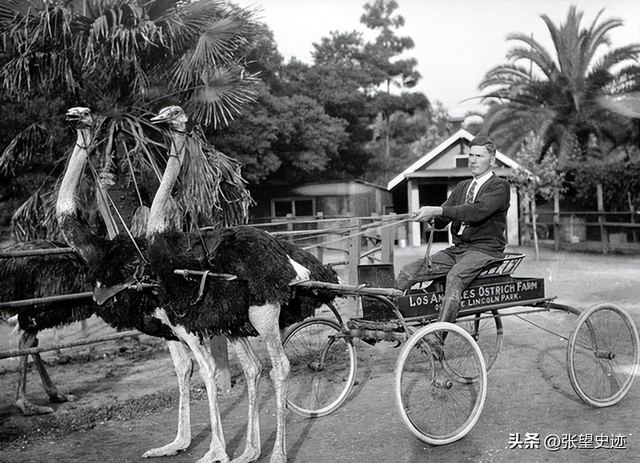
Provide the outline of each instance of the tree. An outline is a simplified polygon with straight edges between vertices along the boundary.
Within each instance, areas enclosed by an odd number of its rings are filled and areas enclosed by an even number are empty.
[[[365,44],[363,56],[363,64],[373,78],[373,88],[369,90],[375,93],[380,116],[379,120],[387,126],[381,131],[384,143],[384,151],[376,156],[383,159],[379,165],[382,170],[379,176],[382,181],[388,181],[392,174],[391,169],[392,159],[391,136],[392,132],[391,121],[398,103],[390,92],[392,84],[399,88],[412,88],[422,76],[415,70],[418,61],[413,58],[401,59],[397,58],[406,51],[414,48],[414,41],[409,37],[396,36],[395,31],[404,25],[404,18],[400,15],[393,15],[398,8],[398,3],[394,0],[373,0],[364,5],[365,12],[361,17],[360,21],[369,28],[378,32],[375,42]],[[381,93],[376,88],[380,86],[384,89]]]
[[[606,139],[616,145],[625,141],[619,134],[632,122],[605,109],[597,102],[601,96],[622,94],[638,89],[640,84],[640,67],[636,64],[640,53],[640,45],[635,44],[617,48],[610,48],[609,32],[623,25],[623,20],[616,18],[601,20],[602,9],[588,28],[581,27],[583,15],[573,5],[568,11],[566,22],[558,26],[546,15],[541,15],[553,42],[554,50],[548,51],[529,34],[519,33],[509,35],[508,40],[518,43],[507,54],[510,63],[500,65],[490,70],[480,84],[480,90],[489,90],[485,97],[491,104],[486,119],[486,129],[503,142],[508,154],[514,154],[533,130],[542,140],[542,157],[552,148],[558,157],[559,168],[564,168],[574,160],[588,157],[593,138],[599,143]]]
[[[557,160],[552,152],[539,161],[542,146],[542,139],[531,131],[520,147],[515,159],[520,165],[509,179],[510,183],[515,185],[521,196],[522,218],[528,214],[526,208],[530,208],[530,216],[532,220],[532,232],[535,250],[536,260],[539,260],[539,254],[536,197],[538,196],[548,200],[561,193],[564,174],[557,172]],[[526,223],[521,223],[521,230],[526,230]]]
[[[295,94],[288,96],[274,96],[265,87],[258,101],[243,115],[227,127],[209,135],[218,148],[242,162],[244,175],[255,191],[259,183],[266,181],[288,184],[316,179],[318,175],[324,175],[329,163],[337,157],[339,148],[345,141],[344,121],[328,116],[318,102],[306,96]]]
[[[99,116],[97,140],[95,144],[96,169],[102,181],[125,190],[140,202],[144,202],[144,192],[131,188],[139,182],[142,189],[152,190],[155,179],[162,166],[161,152],[166,152],[161,135],[148,121],[147,113],[169,103],[180,103],[195,122],[217,126],[225,124],[237,114],[242,106],[254,98],[256,79],[246,71],[244,57],[253,34],[254,21],[251,12],[211,0],[186,2],[178,0],[108,0],[76,2],[61,0],[3,0],[0,4],[0,74],[2,78],[2,99],[19,103],[36,98],[60,98],[65,104],[89,106]],[[8,144],[0,160],[0,166],[6,172],[26,160],[35,158],[41,149],[36,143]],[[54,194],[50,194],[43,207],[52,207]],[[200,187],[206,189],[218,186],[201,182]],[[27,213],[25,219],[34,221],[34,216]],[[31,130],[33,122],[24,129]]]

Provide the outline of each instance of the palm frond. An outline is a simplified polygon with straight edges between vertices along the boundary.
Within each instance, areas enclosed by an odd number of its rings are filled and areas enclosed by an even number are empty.
[[[187,138],[187,155],[182,167],[180,177],[180,187],[176,200],[182,209],[183,227],[189,230],[204,226],[210,226],[216,228],[247,223],[248,217],[248,208],[252,202],[246,183],[240,173],[241,167],[240,163],[218,151],[207,142],[200,128],[197,125]]]
[[[49,155],[52,150],[54,141],[51,133],[46,127],[38,123],[33,123],[17,135],[9,144],[5,149],[0,157],[0,172],[6,174],[15,175],[16,170],[30,163],[37,155]]]
[[[205,125],[212,123],[217,127],[222,124],[226,125],[240,112],[240,108],[245,104],[255,100],[257,87],[259,80],[254,76],[246,73],[240,64],[228,66],[222,66],[211,69],[203,70],[200,76],[200,83],[188,90],[189,98],[184,106],[186,111],[193,120],[201,121]]]

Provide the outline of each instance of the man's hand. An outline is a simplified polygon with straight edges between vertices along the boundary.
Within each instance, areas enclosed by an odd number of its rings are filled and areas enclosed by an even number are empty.
[[[436,206],[422,206],[418,211],[413,214],[414,221],[427,222],[438,216],[442,215],[442,207]]]

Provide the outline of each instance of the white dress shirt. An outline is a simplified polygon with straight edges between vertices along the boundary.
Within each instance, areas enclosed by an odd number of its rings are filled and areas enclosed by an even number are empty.
[[[470,183],[466,193],[465,194],[465,198],[468,193],[474,180],[476,184],[472,201],[476,199],[478,192],[483,185],[492,177],[493,173],[490,169],[488,172],[477,178],[476,178]],[[463,232],[466,227],[466,224],[462,224],[459,231],[458,230],[458,235],[462,235]]]

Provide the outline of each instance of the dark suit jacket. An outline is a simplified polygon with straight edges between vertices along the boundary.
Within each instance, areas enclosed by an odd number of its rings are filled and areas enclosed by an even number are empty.
[[[455,245],[493,254],[503,253],[506,243],[505,233],[506,229],[506,216],[510,201],[510,188],[508,182],[492,173],[492,177],[483,184],[477,193],[475,201],[470,204],[465,204],[466,193],[472,179],[460,182],[442,206],[444,214],[436,219],[436,227],[441,228],[452,222],[451,231],[453,235],[453,241]],[[458,235],[460,228],[464,222],[465,228],[462,234]]]

